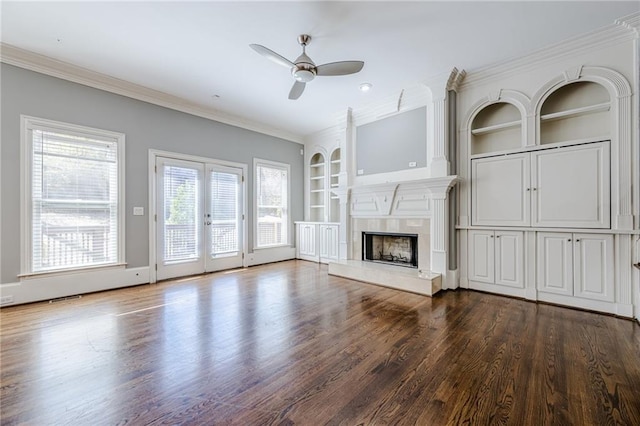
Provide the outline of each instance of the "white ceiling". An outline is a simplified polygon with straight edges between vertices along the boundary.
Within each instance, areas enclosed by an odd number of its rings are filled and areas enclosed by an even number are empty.
[[[336,114],[398,93],[404,88],[457,68],[469,71],[502,60],[515,57],[613,23],[615,19],[640,10],[639,1],[497,2],[436,2],[424,1],[402,2],[315,2],[303,1],[271,2],[264,1],[136,2],[21,2],[1,1],[1,42],[179,97],[209,108],[299,135],[306,135],[334,125]],[[319,77],[310,83],[300,99],[292,102],[287,97],[293,81],[288,70],[262,57],[248,47],[251,42],[261,44],[293,61],[301,52],[296,37],[304,32],[314,37],[306,52],[317,64],[345,60],[362,60],[366,63],[360,74],[338,77]],[[357,90],[361,82],[372,82],[373,88],[367,95]]]

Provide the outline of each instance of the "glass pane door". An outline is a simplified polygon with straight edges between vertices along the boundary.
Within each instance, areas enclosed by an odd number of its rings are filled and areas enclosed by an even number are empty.
[[[242,245],[243,241],[242,228],[243,213],[242,204],[242,169],[228,167],[217,165],[207,165],[207,184],[206,193],[207,199],[206,218],[208,255],[206,269],[210,271],[233,268],[242,266]]]
[[[158,192],[157,201],[157,243],[157,279],[164,279],[173,277],[190,275],[204,272],[203,237],[202,179],[204,167],[201,163],[162,158],[158,158],[156,179]]]

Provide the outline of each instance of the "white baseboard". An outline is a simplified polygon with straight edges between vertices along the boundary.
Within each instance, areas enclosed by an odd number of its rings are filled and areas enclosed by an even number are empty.
[[[1,305],[7,306],[47,300],[112,289],[132,286],[149,282],[149,266],[134,268],[114,268],[85,271],[79,271],[71,273],[37,277],[35,276],[22,279],[20,282],[0,284],[0,296],[4,298],[12,298]]]
[[[246,266],[252,266],[294,259],[296,258],[296,251],[295,247],[276,247],[274,248],[257,249],[252,253],[248,253],[248,260]]]
[[[460,287],[460,285],[459,270],[457,269],[455,270],[449,270],[444,278],[445,284],[444,282],[443,289],[451,290],[454,290]]]

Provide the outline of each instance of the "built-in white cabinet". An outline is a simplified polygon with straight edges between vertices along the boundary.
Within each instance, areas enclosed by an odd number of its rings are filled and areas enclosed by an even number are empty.
[[[318,240],[320,261],[324,263],[332,260],[338,260],[339,256],[339,234],[338,236],[339,225],[335,224],[319,224],[319,236]]]
[[[552,295],[570,296],[607,302],[614,302],[614,263],[613,236],[601,234],[567,233],[555,233],[539,232],[537,236],[536,274],[538,291]],[[562,299],[548,298],[547,300],[562,303]]]
[[[595,228],[610,229],[610,174],[609,141],[531,152],[531,189],[527,188],[531,194],[532,216],[532,226],[544,227]]]
[[[528,226],[530,222],[530,207],[531,203],[530,192],[530,153],[521,153],[509,155],[476,159],[472,160],[472,224],[480,226]]]
[[[638,231],[638,173],[633,124],[638,119],[632,106],[636,90],[619,71],[591,64],[589,57],[589,61],[560,70],[541,85],[535,86],[541,76],[529,71],[528,77],[508,79],[515,87],[496,87],[495,83],[471,85],[461,91],[456,99],[463,116],[459,130],[460,142],[457,172],[464,182],[459,188],[458,220],[460,251],[460,286],[632,317],[637,310],[632,301],[633,287],[637,281],[637,273],[631,264],[632,242]],[[511,271],[503,265],[513,265],[513,261],[504,259],[505,253],[522,256],[521,287],[512,286],[504,276]],[[522,239],[514,249],[499,243],[497,236],[506,230],[517,232]],[[542,73],[549,71],[546,65],[538,70]]]
[[[473,230],[469,232],[469,279],[471,288],[487,291],[492,291],[492,286],[499,286],[520,289],[524,289],[523,263],[524,255],[523,232],[513,231]],[[508,294],[518,294],[512,292]]]
[[[318,225],[313,223],[296,222],[296,252],[297,258],[306,260],[317,261],[319,255],[318,251],[317,236]]]
[[[306,260],[323,263],[327,263],[333,260],[338,260],[339,256],[339,223],[313,222],[296,222],[296,258]]]
[[[523,226],[573,228],[610,228],[610,174],[609,141],[604,141],[500,156],[471,159],[472,185],[472,224],[480,226]]]

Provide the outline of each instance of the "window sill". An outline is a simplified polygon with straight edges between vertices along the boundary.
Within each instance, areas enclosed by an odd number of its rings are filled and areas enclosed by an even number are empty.
[[[50,276],[57,276],[97,271],[111,269],[124,269],[127,264],[125,263],[114,263],[116,264],[100,265],[92,266],[88,267],[72,268],[59,270],[45,271],[27,273],[19,274],[18,277],[22,280],[33,278],[38,278]]]

